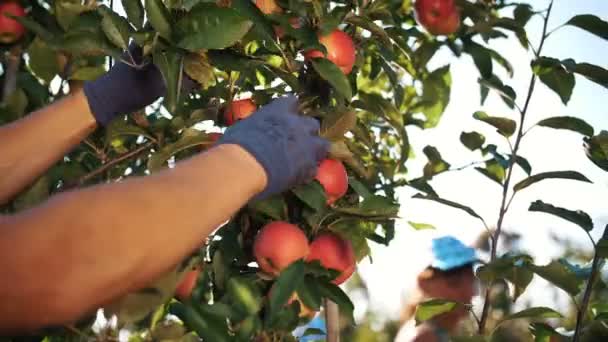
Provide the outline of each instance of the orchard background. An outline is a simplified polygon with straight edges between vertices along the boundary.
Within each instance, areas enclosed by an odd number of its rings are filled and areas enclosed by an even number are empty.
[[[145,110],[116,120],[106,129],[100,129],[1,211],[14,213],[37,204],[55,192],[152,173],[212,146],[218,134],[230,123],[226,108],[248,97],[259,107],[274,97],[293,92],[300,95],[303,113],[322,121],[322,135],[332,140],[331,158],[347,165],[349,187],[346,195],[328,204],[327,188],[315,181],[272,199],[247,206],[171,273],[139,292],[123,297],[103,308],[106,316],[117,315],[114,324],[92,324],[95,318],[38,333],[49,340],[117,339],[121,328],[134,340],[275,341],[291,339],[291,331],[310,319],[301,312],[329,307],[328,324],[346,341],[390,341],[396,330],[397,309],[402,289],[424,263],[420,247],[428,235],[453,234],[479,246],[485,263],[477,272],[483,286],[471,310],[471,320],[463,332],[465,341],[548,341],[550,337],[594,341],[608,334],[604,324],[608,311],[604,280],[600,276],[608,246],[602,237],[606,224],[608,133],[600,130],[608,125],[602,104],[608,82],[605,62],[608,6],[602,1],[535,1],[530,4],[499,1],[440,1],[442,19],[451,18],[458,7],[459,24],[440,28],[416,18],[413,1],[261,1],[259,9],[251,1],[141,1],[20,1],[28,14],[19,20],[27,29],[23,37],[2,36],[4,54],[0,123],[8,123],[80,87],[82,81],[95,78],[119,58],[133,64],[155,63],[164,75],[169,93],[163,100]],[[338,273],[326,270],[317,263],[295,262],[274,277],[258,271],[253,250],[257,232],[271,221],[290,221],[311,241],[329,231],[351,244],[361,270],[339,289],[330,280]],[[342,41],[322,47],[322,37],[338,28],[354,40],[356,58],[313,59],[308,51],[349,52]],[[417,317],[424,320],[453,308],[457,303],[433,301],[419,307]],[[144,61],[134,61],[124,52],[131,39],[144,50]],[[192,95],[184,94],[179,85],[186,75],[201,85]],[[192,292],[181,282],[189,277],[197,282]],[[287,304],[294,291],[301,301]],[[339,305],[341,315],[334,312],[332,302]]]

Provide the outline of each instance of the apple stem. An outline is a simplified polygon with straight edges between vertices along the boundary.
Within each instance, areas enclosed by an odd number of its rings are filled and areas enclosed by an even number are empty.
[[[17,81],[17,77],[20,66],[21,60],[21,56],[22,48],[19,44],[12,47],[7,57],[6,73],[2,96],[3,103],[6,103],[10,97],[16,89]]]
[[[337,304],[328,299],[325,299],[324,307],[325,311],[327,331],[327,342],[340,342],[340,325],[339,308]]]

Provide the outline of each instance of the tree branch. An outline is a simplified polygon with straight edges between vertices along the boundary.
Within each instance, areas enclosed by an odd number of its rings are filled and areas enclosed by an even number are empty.
[[[496,259],[499,240],[502,232],[502,228],[506,214],[509,208],[512,198],[507,202],[514,167],[517,156],[524,133],[523,129],[527,112],[529,107],[534,90],[537,78],[533,72],[530,82],[527,95],[524,106],[520,111],[520,122],[518,131],[509,161],[507,175],[503,187],[501,203],[496,229],[491,245],[491,256],[490,263]],[[493,284],[489,283],[486,289],[483,308],[478,331],[482,336],[485,332],[486,324],[490,309],[491,303],[490,295]],[[553,1],[551,1],[544,18],[543,31],[537,52],[540,56],[546,37],[548,22],[552,9]]]
[[[149,149],[154,143],[153,142],[149,142],[134,150],[127,152],[116,158],[110,161],[89,173],[81,177],[73,184],[67,185],[66,188],[69,189],[76,186],[84,184],[87,181],[103,173],[114,166],[122,162],[136,157],[143,152]]]
[[[597,248],[598,247],[594,246],[595,250],[590,276],[586,286],[582,301],[578,309],[577,316],[576,325],[573,338],[573,342],[578,342],[580,339],[582,331],[582,327],[587,311],[593,288],[593,287],[598,275],[600,262],[603,258],[598,255]],[[608,237],[608,224],[604,230],[603,239]]]
[[[21,45],[14,45],[11,49],[7,56],[7,62],[2,95],[2,100],[5,104],[16,89],[17,83],[17,78],[20,66],[21,60],[21,56],[22,50]]]
[[[327,334],[327,342],[340,342],[340,333],[339,310],[338,305],[327,298],[324,303],[326,320]]]

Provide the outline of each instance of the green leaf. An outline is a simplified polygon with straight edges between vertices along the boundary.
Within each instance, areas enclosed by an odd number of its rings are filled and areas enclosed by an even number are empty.
[[[436,229],[433,225],[425,223],[418,223],[410,221],[408,221],[408,223],[413,229],[418,230],[434,230]]]
[[[422,303],[417,306],[415,314],[416,324],[420,324],[421,323],[429,320],[442,314],[450,312],[458,307],[460,304],[456,302],[444,299],[432,299]]]
[[[399,204],[386,197],[375,195],[366,198],[356,207],[336,207],[334,210],[341,213],[364,217],[388,218],[392,218],[396,217],[399,211]]]
[[[502,319],[501,323],[510,320],[526,318],[536,319],[559,318],[564,317],[560,313],[550,308],[546,307],[532,307],[513,314],[508,315]]]
[[[604,258],[608,258],[608,238],[604,237],[602,237],[597,243],[596,248],[596,252],[598,256]],[[608,229],[608,225],[607,224],[606,229]]]
[[[604,87],[604,88],[608,88],[608,70],[599,66],[588,63],[577,63],[572,59],[566,59],[561,62],[567,70],[573,73],[576,73],[586,78],[591,81],[596,83]]]
[[[578,172],[574,171],[554,171],[552,172],[546,172],[534,175],[523,180],[518,183],[513,187],[514,191],[518,191],[526,188],[531,185],[546,179],[565,179],[576,180],[585,182],[592,183],[589,179],[582,174]]]
[[[426,116],[425,128],[431,128],[437,125],[447,106],[450,101],[450,96],[452,81],[452,79],[449,65],[448,65],[435,70],[422,81],[423,87],[422,103],[424,104],[420,111]]]
[[[499,162],[495,160],[490,160],[485,163],[486,164],[485,168],[476,167],[475,170],[479,172],[502,186],[506,176],[506,167]]]
[[[475,64],[483,78],[490,78],[493,74],[493,70],[492,57],[488,50],[482,46],[478,44],[472,42],[465,45],[465,49],[471,56]]]
[[[143,27],[145,12],[141,0],[121,0],[122,6],[126,13],[129,20],[136,28],[140,29]]]
[[[179,152],[196,146],[205,145],[210,145],[214,143],[212,139],[207,134],[191,129],[186,129],[177,142],[165,146],[151,156],[148,162],[148,167],[151,172],[159,171],[171,157]]]
[[[515,163],[521,167],[526,173],[529,177],[531,175],[532,171],[532,167],[528,160],[523,157],[519,156],[516,156],[515,161]],[[512,158],[512,155],[509,155],[510,158]]]
[[[50,188],[49,177],[45,175],[39,178],[31,185],[25,190],[18,195],[13,201],[13,206],[16,211],[22,211],[36,206],[40,204],[46,200],[50,195]]]
[[[539,266],[532,264],[527,266],[536,274],[573,296],[577,295],[581,291],[581,286],[584,282],[569,269],[564,265],[558,261],[552,261],[551,263],[545,266]]]
[[[531,334],[535,337],[534,342],[551,342],[553,341],[552,337],[555,336],[565,337],[556,332],[554,328],[547,324],[539,322],[532,322],[529,327]]]
[[[485,136],[477,132],[462,132],[460,136],[460,140],[464,146],[468,148],[469,150],[474,151],[481,148],[485,142]]]
[[[285,201],[282,196],[273,196],[267,199],[250,203],[249,206],[252,209],[256,211],[264,214],[273,219],[278,220],[286,220],[287,206]]]
[[[569,25],[577,27],[597,36],[606,40],[608,40],[608,22],[605,21],[594,15],[588,14],[578,15],[571,18],[565,25]]]
[[[169,11],[164,4],[162,0],[145,0],[145,9],[146,15],[150,23],[154,29],[158,32],[160,36],[166,39],[171,39],[172,31],[172,26],[170,20],[170,15]]]
[[[528,255],[504,255],[486,264],[479,267],[476,272],[478,278],[486,284],[491,284],[498,280],[503,279],[509,281],[513,286],[513,302],[515,302],[524,292],[533,279],[533,272],[526,267],[532,260]]]
[[[505,84],[496,76],[492,76],[491,78],[485,79],[479,79],[478,82],[480,83],[482,94],[482,103],[484,103],[487,95],[487,89],[491,89],[497,92],[505,103],[505,104],[511,108],[515,107],[516,94],[514,90],[509,86]]]
[[[371,32],[375,36],[379,39],[386,48],[391,49],[393,45],[389,36],[383,28],[374,23],[374,21],[366,17],[354,15],[350,15],[344,20],[352,25],[357,26]]]
[[[425,178],[431,179],[433,176],[446,171],[450,169],[450,164],[443,160],[441,155],[435,147],[431,146],[427,146],[423,149],[423,153],[424,153],[428,159],[428,161],[423,170]]]
[[[269,303],[270,319],[283,307],[286,305],[289,299],[296,290],[298,286],[304,279],[304,270],[305,266],[303,261],[300,260],[293,263],[281,272],[274,285],[270,294]]]
[[[412,197],[414,198],[434,201],[463,211],[464,211],[470,215],[483,221],[482,217],[477,214],[474,210],[468,207],[458,203],[451,201],[443,199],[435,195],[428,195],[418,194]]]
[[[588,232],[593,229],[593,222],[589,215],[581,210],[575,211],[553,206],[553,205],[545,203],[539,200],[538,200],[530,204],[529,211],[538,212],[542,212],[554,215],[578,225],[586,231]]]
[[[68,78],[71,80],[90,81],[94,80],[103,75],[107,72],[104,66],[99,66],[95,67],[85,67],[76,69]]]
[[[200,338],[210,341],[226,342],[234,340],[227,334],[226,316],[222,319],[203,311],[203,307],[195,308],[192,303],[184,304],[177,302],[173,302],[170,307],[170,312],[182,320],[187,328],[196,332]]]
[[[608,172],[608,131],[601,131],[599,134],[590,138],[585,138],[585,149],[587,157],[595,164],[599,167]]]
[[[172,114],[176,114],[178,110],[178,103],[181,96],[181,82],[184,65],[184,59],[182,55],[177,52],[169,51],[156,51],[153,56],[153,61],[160,71],[163,77],[167,89],[164,101],[168,111]]]
[[[356,112],[353,110],[345,110],[347,111],[335,110],[328,116],[324,118],[321,127],[320,136],[332,141],[344,139],[344,135],[355,127],[357,120]]]
[[[501,117],[489,116],[486,112],[478,111],[473,114],[474,118],[489,124],[495,127],[502,136],[508,137],[512,136],[515,132],[517,125],[515,121],[507,118]]]
[[[242,310],[249,315],[253,315],[259,312],[262,306],[261,299],[261,295],[253,284],[241,278],[233,277],[228,280],[228,293],[234,301],[234,305],[238,306]]]
[[[573,74],[566,70],[559,60],[552,58],[542,57],[532,62],[532,68],[534,73],[539,77],[542,82],[559,95],[564,105],[567,105],[570,99],[576,82]]]
[[[514,12],[514,20],[522,27],[524,27],[528,22],[531,18],[533,16],[534,12],[531,5],[527,4],[518,4],[515,9]]]
[[[239,12],[242,16],[250,20],[253,24],[253,30],[262,36],[267,41],[275,42],[275,32],[272,25],[270,23],[265,14],[261,12],[259,8],[253,2],[249,0],[232,0],[232,8]]]
[[[127,20],[114,12],[105,6],[100,6],[99,11],[103,18],[101,24],[102,29],[108,39],[115,45],[123,50],[127,50],[131,31],[131,27]]]
[[[352,97],[352,90],[349,82],[347,78],[344,74],[335,64],[328,60],[324,58],[313,58],[311,62],[314,68],[321,77],[331,84],[332,87],[343,97],[347,100],[350,100]]]
[[[314,279],[312,279],[312,276],[307,274],[305,277],[304,281],[299,284],[296,291],[299,299],[301,300],[304,305],[314,310],[318,310],[320,308],[322,299],[321,297],[321,293]]]
[[[55,42],[55,34],[51,32],[29,16],[14,16],[7,13],[2,13],[23,25],[27,30],[32,32],[36,34],[40,38],[44,41],[48,43]]]
[[[546,127],[557,129],[563,129],[572,131],[577,132],[583,135],[588,136],[593,136],[594,132],[593,127],[583,120],[579,118],[568,116],[559,116],[555,117],[551,117],[540,121],[536,125]]]
[[[341,312],[351,321],[353,321],[354,306],[352,302],[348,296],[341,288],[334,284],[330,282],[324,281],[319,281],[318,286],[322,296],[332,301],[338,305]]]
[[[141,127],[129,124],[122,118],[116,118],[110,122],[107,126],[105,130],[106,141],[109,143],[113,140],[120,137],[125,136],[143,136],[149,138],[153,137],[143,129]]]
[[[37,77],[41,79],[47,84],[49,83],[62,71],[58,62],[58,53],[53,49],[39,37],[36,37],[28,47],[27,51],[28,57],[29,55],[28,65],[31,70]]]
[[[295,188],[291,190],[298,198],[310,207],[319,211],[323,210],[325,208],[327,200],[324,189],[318,181],[314,181],[309,183]]]
[[[234,9],[223,7],[219,7],[213,4],[202,3],[194,8],[176,23],[176,30],[178,45],[183,48],[195,52],[202,49],[223,49],[233,45],[244,37],[252,26],[252,22],[242,16]]]
[[[116,59],[121,59],[122,50],[116,48],[110,44],[104,36],[100,37],[86,32],[77,32],[79,33],[68,34],[60,45],[60,50],[64,50],[71,54],[81,56],[111,56]]]

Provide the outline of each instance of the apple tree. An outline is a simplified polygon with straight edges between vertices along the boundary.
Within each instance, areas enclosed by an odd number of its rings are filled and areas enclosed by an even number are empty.
[[[606,240],[594,242],[598,249],[592,267],[581,277],[575,265],[557,261],[546,266],[538,265],[527,255],[498,255],[502,223],[514,195],[535,183],[550,178],[589,180],[578,172],[562,170],[534,175],[530,162],[518,153],[527,123],[525,119],[534,88],[542,83],[558,93],[556,99],[568,103],[577,75],[608,87],[608,72],[599,66],[542,55],[543,42],[556,31],[546,31],[551,9],[500,0],[359,0],[355,1],[231,0],[22,0],[1,3],[0,34],[4,54],[0,122],[7,123],[68,94],[105,72],[111,63],[125,63],[136,69],[152,62],[161,71],[168,92],[160,102],[114,120],[109,126],[94,133],[1,210],[4,214],[18,212],[38,204],[56,192],[150,174],[211,148],[222,132],[274,98],[294,93],[300,98],[300,113],[320,120],[320,135],[332,142],[329,156],[320,166],[314,181],[267,200],[249,203],[209,237],[201,237],[200,248],[168,274],[143,289],[117,299],[103,308],[105,317],[117,317],[117,325],[93,329],[93,317],[44,332],[48,339],[116,339],[120,328],[128,329],[132,340],[293,341],[292,331],[322,309],[328,321],[328,341],[339,340],[340,323],[353,324],[353,304],[340,286],[355,271],[357,262],[370,255],[369,242],[388,246],[393,238],[399,208],[396,188],[406,186],[419,190],[418,198],[458,208],[488,224],[472,209],[439,196],[432,187],[432,179],[452,168],[433,145],[422,149],[427,160],[422,177],[412,178],[407,171],[414,152],[407,131],[431,129],[439,123],[450,100],[452,81],[449,64],[431,69],[428,63],[441,48],[453,52],[453,58],[472,58],[479,71],[478,89],[484,102],[488,96],[499,96],[516,119],[477,112],[473,117],[496,128],[500,138],[511,142],[511,151],[504,151],[471,127],[463,127],[462,147],[478,152],[484,163],[475,170],[496,182],[504,193],[499,222],[489,234],[491,257],[477,272],[486,289],[478,323],[479,335],[489,336],[488,313],[492,307],[491,288],[507,281],[515,286],[514,301],[525,289],[535,274],[548,280],[574,297],[586,283],[576,330],[579,335],[585,325],[602,320],[606,312],[587,310],[601,259],[606,256]],[[492,47],[496,39],[517,39],[523,48],[533,52],[531,87],[516,91],[497,75],[496,68],[512,75],[514,66]],[[554,117],[535,124],[547,128],[573,130],[584,136],[589,159],[608,172],[608,132],[598,133],[580,118]],[[562,217],[589,231],[594,227],[586,214],[537,201],[529,209]],[[581,15],[565,23],[607,39],[608,24],[595,15]],[[534,15],[545,18],[541,43],[537,47],[527,39],[526,25]],[[532,308],[506,317],[510,319],[556,317],[560,314],[549,308]],[[428,319],[455,306],[435,301],[419,306],[419,316]],[[558,333],[545,323],[533,323],[532,332],[540,339]],[[530,177],[520,180],[511,179],[515,166],[523,169]],[[142,49],[143,60],[133,58],[132,49]],[[192,81],[197,85],[191,93],[183,84]],[[8,6],[26,11],[2,9]]]

